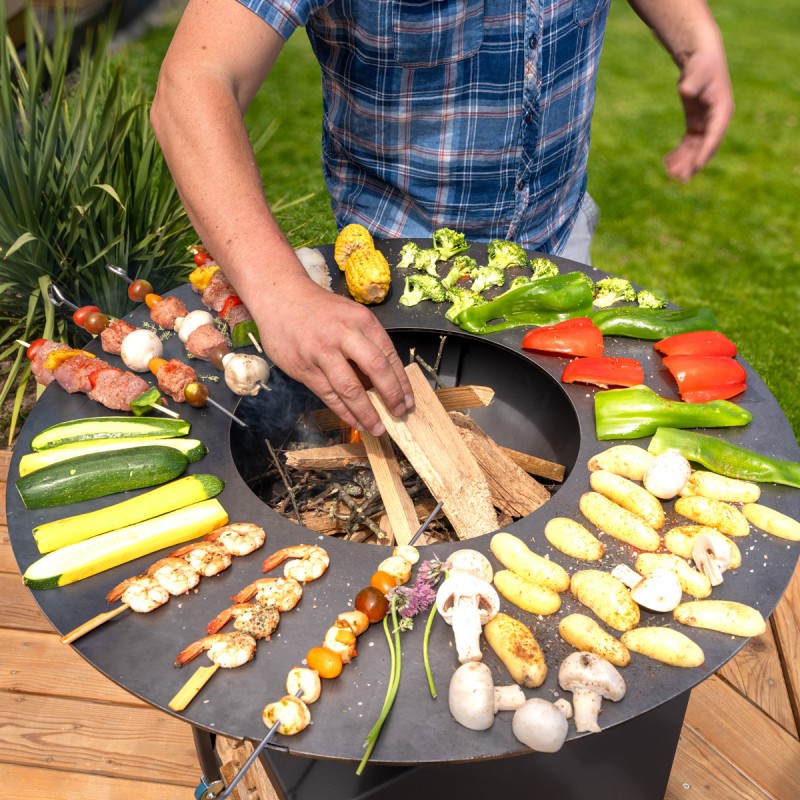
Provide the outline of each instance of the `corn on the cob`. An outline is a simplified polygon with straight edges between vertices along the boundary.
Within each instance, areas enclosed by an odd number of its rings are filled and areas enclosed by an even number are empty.
[[[387,260],[378,250],[363,248],[354,250],[345,263],[345,276],[348,288],[353,298],[357,301],[364,304],[373,304],[380,303],[387,295],[391,281],[390,269]]]
[[[359,249],[363,249],[374,250],[374,242],[372,236],[364,226],[354,223],[346,226],[341,230],[336,239],[334,255],[335,260],[341,270],[345,270],[347,260],[352,253]]]

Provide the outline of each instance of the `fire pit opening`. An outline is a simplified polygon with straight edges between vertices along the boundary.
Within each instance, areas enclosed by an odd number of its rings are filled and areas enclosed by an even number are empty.
[[[356,432],[331,425],[331,416],[306,388],[274,369],[270,381],[271,391],[242,399],[235,412],[249,427],[231,426],[231,448],[234,464],[247,485],[266,505],[314,530],[340,534],[348,540],[362,541],[382,535],[378,525],[382,506],[365,460],[299,471],[286,466],[287,452],[291,458],[308,448],[334,448],[341,444],[345,453],[358,448]],[[495,393],[489,405],[463,410],[493,441],[503,447],[563,466],[565,480],[576,462],[580,443],[579,423],[574,407],[557,381],[530,359],[492,342],[458,334],[443,335],[422,331],[389,331],[402,359],[420,364],[432,387],[487,387]],[[436,502],[398,451],[406,487],[421,512]],[[540,476],[536,478],[552,496],[563,482]],[[433,539],[456,540],[446,528],[430,527]],[[302,509],[310,496],[317,505],[312,520]],[[378,505],[367,502],[376,492]],[[353,517],[358,515],[361,525],[355,525]],[[345,526],[343,515],[351,518]]]

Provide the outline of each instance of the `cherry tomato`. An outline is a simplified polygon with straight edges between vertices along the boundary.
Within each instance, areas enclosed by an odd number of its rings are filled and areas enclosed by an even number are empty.
[[[84,327],[86,318],[89,314],[100,311],[99,307],[92,305],[86,305],[76,310],[72,316],[73,322],[80,327]]]
[[[308,667],[317,671],[322,678],[336,678],[341,674],[343,666],[341,658],[337,653],[323,646],[317,646],[311,648],[308,652],[306,659]]]
[[[214,367],[220,370],[224,370],[223,357],[232,352],[231,348],[227,345],[228,344],[223,342],[212,349],[209,355],[209,359]]]
[[[365,614],[371,623],[379,622],[385,617],[389,609],[389,603],[386,597],[383,593],[373,586],[368,586],[361,590],[357,595],[355,601],[355,608]]]
[[[166,359],[160,358],[152,358],[148,363],[148,368],[153,375],[157,376],[158,371],[161,367],[167,363]]]
[[[184,395],[187,401],[192,407],[199,408],[204,407],[207,403],[209,395],[208,389],[202,382],[192,382],[187,384],[184,390]]]
[[[83,327],[84,327],[86,331],[92,334],[100,334],[108,325],[109,321],[106,315],[99,311],[94,311],[86,316]]]
[[[394,588],[398,583],[395,577],[387,572],[378,570],[372,576],[370,582],[370,586],[379,590],[383,595],[387,595],[390,589]]]
[[[26,350],[26,355],[29,360],[33,360],[41,347],[41,346],[47,342],[47,339],[39,338],[30,343],[30,344]]]
[[[153,293],[153,286],[149,281],[142,279],[138,279],[129,284],[127,292],[129,298],[135,302],[140,302],[144,301],[147,295]]]
[[[153,293],[149,293],[145,296],[144,301],[147,307],[151,309],[158,303],[164,299],[160,295]]]
[[[198,267],[202,266],[213,261],[213,259],[208,252],[198,247],[193,254],[193,259],[195,263]]]

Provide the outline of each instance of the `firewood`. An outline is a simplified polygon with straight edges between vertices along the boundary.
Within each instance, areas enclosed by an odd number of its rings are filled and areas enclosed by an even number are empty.
[[[565,474],[565,466],[556,462],[552,462],[505,447],[501,446],[501,448],[516,464],[529,474],[540,478],[544,478],[556,482],[560,482],[564,480]]]
[[[367,453],[363,442],[354,442],[352,443],[285,451],[286,466],[292,469],[305,470],[330,470],[347,469],[353,467],[366,467],[369,463]]]

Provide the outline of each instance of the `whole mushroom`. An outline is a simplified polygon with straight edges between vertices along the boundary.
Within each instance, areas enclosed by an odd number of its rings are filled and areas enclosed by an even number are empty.
[[[149,363],[152,359],[161,357],[163,353],[163,344],[155,332],[147,329],[141,328],[130,333],[122,340],[120,356],[125,365],[134,372],[146,372],[149,368]]]
[[[682,588],[676,573],[670,569],[663,568],[655,569],[652,573],[645,577],[626,565],[617,565],[610,573],[630,588],[631,598],[640,606],[655,612],[665,612],[674,610],[680,603],[682,599]]]
[[[265,360],[257,356],[241,353],[227,353],[222,359],[225,382],[233,393],[241,396],[258,394],[259,390],[265,386],[269,376],[269,366]]]
[[[646,469],[643,479],[643,487],[657,498],[664,499],[670,499],[678,495],[689,479],[692,471],[690,463],[684,456],[677,452],[668,450],[656,456]]]
[[[467,573],[475,576],[491,584],[494,573],[491,563],[485,555],[479,551],[468,548],[463,548],[453,552],[448,556],[447,561],[449,565],[449,574],[460,573]]]
[[[174,324],[174,329],[178,334],[180,341],[185,344],[190,334],[200,327],[205,324],[213,323],[214,319],[210,312],[203,310],[194,310],[181,317],[176,317]]]
[[[445,580],[437,590],[436,604],[439,612],[448,624],[452,626],[459,662],[463,663],[481,660],[480,637],[482,626],[495,617],[499,610],[500,604],[497,592],[490,584],[483,580],[467,573],[456,573]]]
[[[518,709],[525,701],[525,696],[521,688],[515,684],[504,686],[494,686],[490,668],[481,662],[468,662],[458,668],[451,679],[449,687],[449,705],[450,713],[459,724],[472,730],[485,730],[493,726],[495,715],[498,711]]]
[[[624,679],[612,664],[594,653],[579,651],[568,656],[560,666],[558,678],[562,689],[572,692],[576,732],[599,732],[601,729],[597,722],[603,699],[618,701],[625,697],[626,685]]]
[[[565,741],[568,731],[567,719],[571,712],[569,704],[564,701],[553,703],[540,698],[533,698],[528,700],[516,710],[512,720],[512,731],[517,739],[531,749],[540,752],[552,753],[558,751]]]

